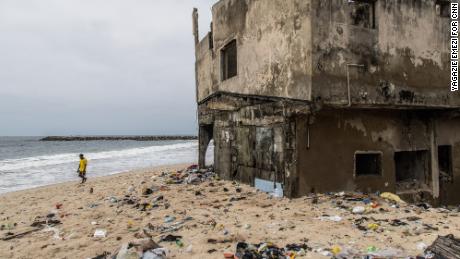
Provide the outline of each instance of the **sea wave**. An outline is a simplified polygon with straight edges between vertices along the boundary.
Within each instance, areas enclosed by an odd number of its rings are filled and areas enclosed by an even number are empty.
[[[178,150],[195,148],[198,144],[197,141],[192,141],[188,142],[166,145],[162,145],[118,150],[106,151],[90,153],[86,153],[85,156],[90,160],[97,160],[117,158],[127,158],[140,156],[146,154],[151,154],[153,155]],[[73,163],[78,160],[77,154],[73,153],[63,153],[65,154],[47,155],[14,159],[0,160],[0,173],[4,173],[18,170],[38,167],[58,165],[62,164]]]

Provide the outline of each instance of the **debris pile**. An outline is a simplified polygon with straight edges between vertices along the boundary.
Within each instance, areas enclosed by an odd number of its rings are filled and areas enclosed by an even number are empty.
[[[211,168],[200,170],[195,165],[183,170],[148,174],[120,185],[119,189],[110,189],[101,195],[100,187],[92,188],[93,192],[84,191],[89,196],[72,210],[68,199],[46,205],[50,213],[28,218],[25,231],[19,231],[15,223],[8,218],[0,226],[3,241],[18,239],[38,236],[37,240],[49,241],[40,249],[69,242],[74,232],[79,232],[77,241],[84,240],[91,244],[100,245],[87,249],[98,253],[89,255],[96,259],[127,259],[136,258],[151,259],[184,258],[270,259],[301,258],[460,258],[460,241],[449,233],[459,234],[459,207],[434,208],[425,203],[413,204],[406,203],[393,193],[338,193],[312,194],[306,197],[291,200],[265,193],[254,188],[229,181],[220,181]],[[70,227],[65,223],[73,218],[78,222]],[[442,235],[431,245],[437,235]],[[87,216],[84,221],[82,214]],[[52,257],[66,257],[61,255]]]
[[[248,258],[246,259],[255,258],[294,258],[297,256],[305,256],[307,251],[312,249],[305,244],[288,244],[283,249],[271,243],[249,244],[243,242],[239,242],[236,246],[236,253],[233,255],[229,253],[224,254],[225,258]]]
[[[98,259],[110,258],[117,259],[129,259],[133,258],[146,259],[166,259],[168,254],[168,249],[161,247],[158,243],[168,242],[174,242],[179,247],[183,247],[182,236],[169,234],[165,235],[162,234],[179,231],[188,222],[194,219],[188,215],[179,220],[175,216],[169,215],[164,216],[164,225],[158,225],[148,224],[141,230],[134,228],[135,236],[140,238],[124,244],[116,251],[113,253],[106,252],[93,258]],[[159,176],[163,181],[164,185],[158,186],[143,187],[141,191],[141,197],[136,195],[136,189],[133,185],[129,187],[127,193],[123,198],[119,198],[112,196],[105,199],[109,202],[115,204],[119,207],[127,206],[131,205],[132,207],[141,211],[148,211],[160,208],[168,208],[169,204],[163,195],[158,192],[169,190],[168,185],[177,185],[181,184],[188,185],[197,185],[207,181],[211,181],[218,178],[211,168],[199,170],[197,165],[192,165],[185,170],[173,172],[164,172]],[[191,252],[193,246],[188,246],[187,251]],[[154,236],[159,239],[157,244],[154,240]],[[128,223],[130,229],[133,223]],[[105,231],[102,236],[105,237]],[[96,230],[101,232],[104,230]]]
[[[209,180],[213,180],[217,178],[217,176],[214,172],[212,167],[205,169],[198,169],[198,165],[193,165],[182,171],[164,173],[160,176],[167,179],[166,182],[168,184],[184,184],[182,183],[191,184],[199,184],[205,181]]]
[[[439,236],[432,245],[427,248],[425,252],[426,258],[431,258],[438,259],[445,258],[460,259],[460,239],[455,238],[452,234],[447,236]]]
[[[117,250],[111,258],[117,259],[132,259],[136,258],[151,259],[163,259],[167,258],[167,253],[168,253],[167,249],[161,247],[150,238],[145,238],[143,239],[139,239],[123,244],[118,251]],[[105,258],[110,258],[106,253]]]

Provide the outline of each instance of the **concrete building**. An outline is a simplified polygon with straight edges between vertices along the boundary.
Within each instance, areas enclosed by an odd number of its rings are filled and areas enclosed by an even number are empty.
[[[210,32],[200,41],[197,24],[198,14],[196,9],[193,15],[196,50],[196,96],[199,109],[199,132],[200,166],[204,165],[205,155],[210,139],[215,140],[214,167],[224,179],[233,179],[254,185],[256,181],[265,180],[282,184],[285,196],[296,197],[315,192],[344,191],[380,192],[388,191],[396,193],[411,201],[427,200],[437,204],[460,204],[460,94],[450,92],[450,36],[449,1],[437,0],[415,0],[411,1],[377,0],[221,0],[212,7],[213,20]]]

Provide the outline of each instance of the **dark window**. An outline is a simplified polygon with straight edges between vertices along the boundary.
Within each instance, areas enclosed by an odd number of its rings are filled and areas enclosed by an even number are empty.
[[[356,153],[355,156],[355,172],[356,176],[371,175],[381,175],[381,153]]]
[[[429,153],[425,150],[420,151],[409,151],[395,152],[395,156],[396,182],[414,182],[425,183],[427,175],[429,164]]]
[[[214,48],[213,35],[213,25],[212,21],[210,25],[209,40],[209,49],[213,49]]]
[[[233,40],[222,49],[221,54],[222,79],[223,80],[225,80],[233,77],[237,75],[237,47],[236,40]]]
[[[350,17],[352,25],[359,26],[365,28],[374,29],[376,28],[375,5],[375,1],[369,0],[353,0],[355,1],[349,2],[351,6]]]
[[[439,146],[438,149],[438,158],[440,178],[447,182],[452,182],[453,180],[452,159],[452,146],[447,145],[445,146]]]
[[[436,3],[436,11],[439,16],[443,17],[450,18],[450,3],[449,1],[437,0]]]
[[[212,50],[213,48],[213,34],[211,31],[209,34],[209,38],[208,41],[209,39],[209,43],[208,46],[209,44],[209,49]]]

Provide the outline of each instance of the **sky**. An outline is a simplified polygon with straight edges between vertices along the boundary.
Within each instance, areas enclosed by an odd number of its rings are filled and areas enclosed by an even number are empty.
[[[194,67],[194,42],[192,32],[192,9],[197,6],[200,16],[199,22],[201,38],[208,32],[211,19],[211,6],[218,0],[0,0],[0,136],[90,135],[118,135],[197,134]]]

